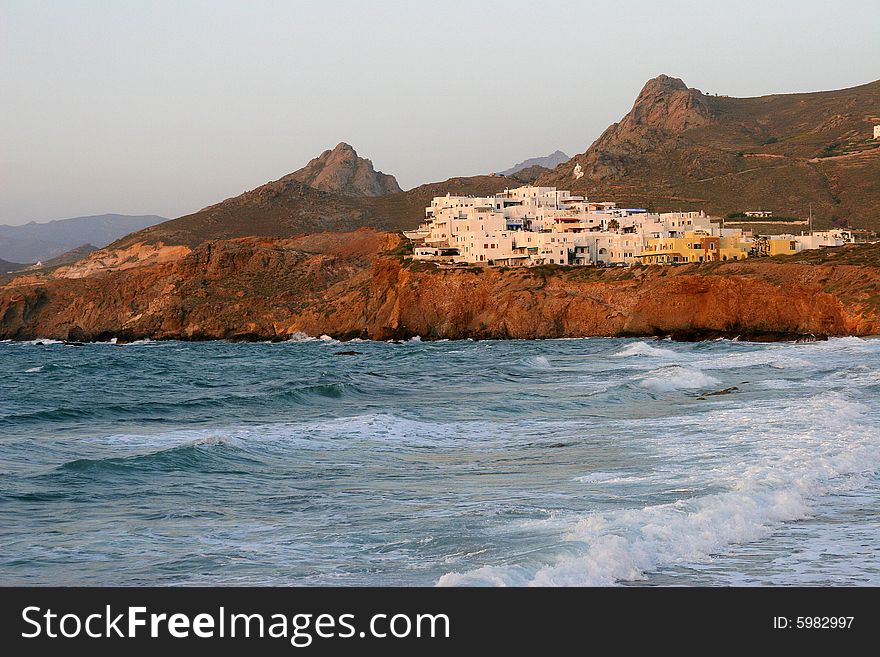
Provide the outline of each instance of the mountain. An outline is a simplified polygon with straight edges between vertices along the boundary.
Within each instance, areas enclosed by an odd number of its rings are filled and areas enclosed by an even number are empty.
[[[45,261],[65,253],[88,242],[97,246],[102,247],[129,233],[166,220],[164,217],[153,215],[136,216],[113,214],[103,215],[78,217],[41,223],[32,222],[22,225],[0,225],[0,258],[21,262],[30,262]]]
[[[662,75],[647,82],[630,110],[619,122],[610,126],[586,151],[538,178],[539,184],[556,186],[628,206],[646,207],[657,210],[700,209],[719,215],[758,209],[773,211],[776,215],[805,217],[812,203],[816,227],[847,223],[861,227],[880,228],[880,141],[872,139],[872,127],[880,122],[880,81],[842,90],[743,98],[709,95],[688,87],[682,80]]]
[[[510,176],[530,167],[538,166],[548,169],[553,169],[558,165],[568,161],[570,157],[560,150],[557,150],[548,156],[531,158],[523,161],[504,171],[500,172],[501,175]]]
[[[28,265],[17,263],[11,262],[4,260],[0,259],[0,274],[18,271],[26,268]]]
[[[270,237],[288,237],[329,230],[342,232],[367,227],[390,230],[415,228],[424,218],[424,210],[434,196],[444,195],[448,192],[455,194],[488,195],[522,183],[497,175],[452,178],[442,182],[425,184],[404,192],[399,191],[378,196],[353,195],[336,191],[318,189],[303,181],[304,178],[316,182],[316,178],[305,175],[305,171],[318,171],[314,163],[323,159],[324,164],[335,160],[327,151],[298,171],[192,214],[177,218],[128,235],[110,245],[112,249],[124,249],[138,243],[195,246],[208,239],[226,239],[251,236]],[[346,150],[347,145],[341,144],[336,149]]]
[[[334,149],[325,151],[301,169],[288,175],[283,180],[287,179],[304,183],[318,190],[358,197],[372,197],[402,192],[394,176],[378,172],[374,169],[371,160],[359,157],[353,147],[341,141]]]

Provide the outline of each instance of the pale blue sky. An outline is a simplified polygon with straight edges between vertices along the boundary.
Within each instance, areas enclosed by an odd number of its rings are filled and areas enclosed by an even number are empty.
[[[875,2],[749,1],[734,2],[544,1],[471,2],[198,1],[0,0],[0,224],[109,212],[181,215],[286,174],[339,141],[348,141],[380,170],[396,175],[405,189],[425,182],[503,169],[523,159],[561,149],[571,154],[583,151],[607,126],[627,112],[645,80],[664,72],[706,92],[745,96],[849,87],[880,78],[880,26]]]

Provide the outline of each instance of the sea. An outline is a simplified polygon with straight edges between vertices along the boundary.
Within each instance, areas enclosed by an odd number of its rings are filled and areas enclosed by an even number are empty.
[[[355,342],[300,336],[282,343],[156,342],[71,345],[48,340],[0,343],[0,585],[250,585],[579,586],[880,585],[880,340],[844,338],[808,343],[678,342],[644,339]]]

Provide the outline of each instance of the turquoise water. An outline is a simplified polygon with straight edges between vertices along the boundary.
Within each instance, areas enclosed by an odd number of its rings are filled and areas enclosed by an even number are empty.
[[[615,339],[377,343],[316,340],[271,344],[144,342],[124,346],[0,343],[0,583],[77,585],[268,584],[364,585],[823,584],[880,584],[880,341],[847,338],[807,344],[697,343]]]

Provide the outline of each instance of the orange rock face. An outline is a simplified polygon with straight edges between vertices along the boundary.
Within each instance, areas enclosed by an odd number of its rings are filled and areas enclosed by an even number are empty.
[[[399,246],[397,236],[367,229],[349,233],[325,233],[289,239],[247,238],[211,242],[122,269],[106,252],[97,256],[118,266],[104,269],[87,259],[76,266],[80,277],[17,281],[0,289],[0,339],[52,338],[77,340],[136,339],[285,339],[296,333],[381,339],[421,336],[425,338],[543,338],[597,336],[669,335],[683,339],[741,336],[752,339],[789,339],[807,336],[880,334],[880,269],[867,258],[836,258],[840,262],[781,260],[625,269],[565,268],[443,270],[423,263],[412,263],[391,251]]]

